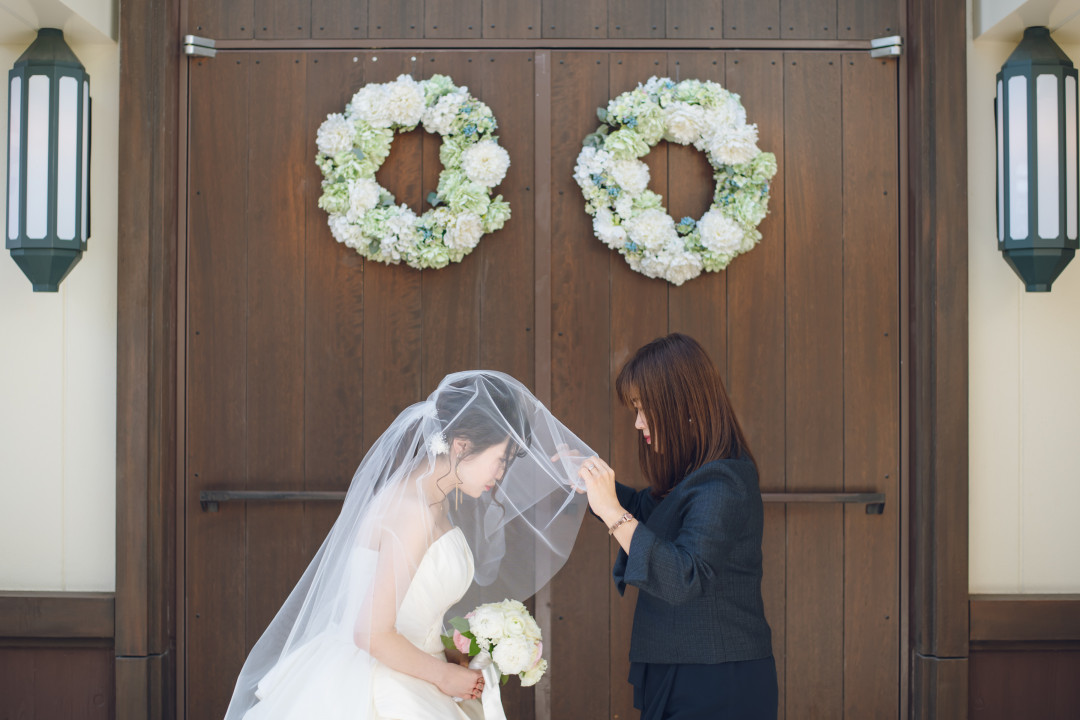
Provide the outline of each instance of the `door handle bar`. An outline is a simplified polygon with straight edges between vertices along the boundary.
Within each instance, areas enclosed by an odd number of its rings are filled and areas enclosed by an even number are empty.
[[[790,492],[788,493],[762,493],[762,501],[768,503],[819,503],[864,504],[866,514],[883,514],[885,502],[885,493],[864,493],[854,492],[850,493],[834,492]]]

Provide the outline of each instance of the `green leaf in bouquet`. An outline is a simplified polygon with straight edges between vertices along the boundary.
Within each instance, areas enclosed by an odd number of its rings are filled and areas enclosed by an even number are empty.
[[[501,679],[500,681],[501,685],[506,685],[509,680],[509,676],[507,675],[501,675]]]
[[[462,634],[470,639],[470,645],[468,655],[471,657],[477,655],[481,650],[481,649],[476,640],[471,633],[464,633]]]
[[[451,636],[441,635],[440,638],[445,648],[452,651],[456,650],[456,647]]]
[[[468,620],[462,617],[455,617],[448,622],[454,629],[463,634],[468,633],[470,629],[470,626]]]

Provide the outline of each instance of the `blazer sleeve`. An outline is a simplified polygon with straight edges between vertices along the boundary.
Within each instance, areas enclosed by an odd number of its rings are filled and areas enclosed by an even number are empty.
[[[643,523],[639,523],[634,532],[624,566],[616,565],[616,580],[620,594],[628,583],[675,606],[701,596],[705,581],[715,576],[729,555],[745,523],[746,513],[745,489],[741,483],[732,482],[720,472],[688,489],[681,499],[677,521],[680,525],[673,539],[663,539]]]

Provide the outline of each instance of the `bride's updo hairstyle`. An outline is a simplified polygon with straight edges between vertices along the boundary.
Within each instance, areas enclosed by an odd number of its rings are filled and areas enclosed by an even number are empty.
[[[680,333],[673,333],[657,339],[640,348],[623,366],[616,380],[616,390],[621,403],[632,410],[635,400],[639,402],[650,431],[652,446],[639,435],[639,464],[656,497],[663,497],[682,479],[705,464],[720,459],[741,457],[755,462],[727,394],[721,375],[702,346],[694,339]]]
[[[494,375],[481,375],[479,379],[474,378],[446,384],[435,401],[438,418],[443,426],[446,439],[451,445],[454,439],[465,439],[470,445],[463,458],[476,454],[510,439],[505,459],[508,466],[514,457],[520,455],[520,449],[530,444],[531,426],[526,414],[525,398],[502,379]]]

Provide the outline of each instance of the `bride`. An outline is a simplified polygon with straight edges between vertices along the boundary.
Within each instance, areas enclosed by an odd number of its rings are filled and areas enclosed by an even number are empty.
[[[568,556],[584,514],[584,497],[573,490],[581,460],[595,454],[560,423],[517,380],[498,372],[478,371],[448,375],[429,398],[404,410],[371,448],[354,475],[339,517],[310,565],[248,657],[238,678],[225,720],[446,720],[505,720],[499,692],[499,673],[489,660],[465,665],[464,656],[446,657],[441,638],[447,613],[463,616],[479,604],[510,599],[524,600],[549,581]]]

